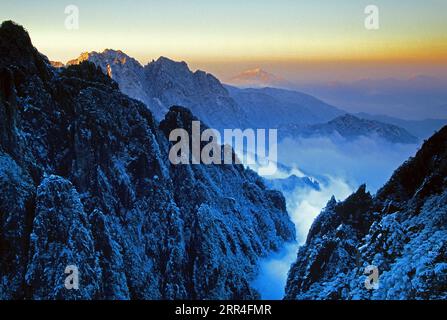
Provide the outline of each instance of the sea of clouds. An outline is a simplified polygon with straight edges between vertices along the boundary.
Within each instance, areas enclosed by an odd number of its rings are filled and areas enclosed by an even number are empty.
[[[278,147],[278,160],[290,168],[289,172],[280,171],[277,175],[283,178],[293,174],[299,176],[306,175],[320,181],[320,191],[309,188],[295,190],[286,196],[287,206],[290,216],[296,227],[297,242],[286,244],[280,251],[261,261],[259,277],[252,284],[260,292],[263,299],[283,299],[287,275],[291,265],[296,259],[298,249],[305,241],[309,230],[314,220],[333,196],[339,201],[344,200],[365,182],[369,191],[374,194],[391,176],[394,171],[405,161],[417,152],[419,145],[395,144],[386,141],[365,137],[361,137],[354,140],[347,140],[336,137],[315,137],[311,138],[285,139]]]

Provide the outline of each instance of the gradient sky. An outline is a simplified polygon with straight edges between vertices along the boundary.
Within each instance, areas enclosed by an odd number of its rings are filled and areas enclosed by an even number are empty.
[[[332,77],[345,79],[364,78],[370,73],[380,76],[409,76],[422,73],[436,75],[447,71],[447,1],[443,0],[320,0],[306,1],[288,0],[226,1],[192,0],[135,1],[125,0],[91,1],[49,1],[1,0],[0,20],[11,19],[23,25],[30,32],[34,45],[51,59],[65,62],[85,51],[101,51],[106,48],[120,49],[144,63],[162,55],[178,60],[185,60],[194,68],[201,68],[225,77],[242,69],[260,66],[290,78],[300,71],[305,77],[325,78],[324,70],[333,70]],[[376,31],[369,31],[364,28],[364,9],[369,3],[379,6],[381,29]],[[66,30],[64,26],[64,7],[70,4],[78,5],[80,12],[80,29],[75,31]]]

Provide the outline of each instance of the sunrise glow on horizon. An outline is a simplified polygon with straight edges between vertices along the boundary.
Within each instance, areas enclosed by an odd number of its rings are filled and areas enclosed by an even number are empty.
[[[380,8],[380,29],[372,31],[364,28],[364,9],[371,1],[346,0],[337,2],[326,0],[303,2],[292,0],[271,1],[265,0],[247,3],[236,1],[217,2],[201,0],[180,1],[176,0],[162,1],[109,1],[105,4],[91,3],[87,1],[41,1],[21,1],[2,3],[1,20],[13,20],[22,25],[29,31],[35,46],[52,60],[65,62],[78,56],[83,51],[101,51],[107,48],[120,49],[144,64],[161,56],[187,61],[194,66],[222,66],[232,64],[249,67],[267,63],[286,66],[299,64],[364,62],[371,65],[390,62],[410,65],[447,66],[447,21],[445,17],[447,2],[440,0],[417,1],[395,1],[377,0],[372,2]],[[64,25],[64,9],[69,3],[79,7],[80,30],[65,30]]]

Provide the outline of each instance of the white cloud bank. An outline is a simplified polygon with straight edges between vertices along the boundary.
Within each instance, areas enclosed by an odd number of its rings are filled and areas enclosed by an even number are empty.
[[[369,190],[374,193],[388,180],[391,175],[403,162],[416,153],[418,145],[411,145],[393,144],[388,142],[365,137],[362,137],[352,141],[342,140],[335,141],[326,137],[319,138],[287,139],[279,147],[279,161],[293,168],[300,168],[303,172],[324,178],[325,182],[321,186],[321,190],[296,190],[286,199],[289,214],[296,227],[297,237],[297,243],[286,244],[281,251],[261,261],[260,266],[260,274],[252,284],[261,294],[263,299],[283,299],[288,272],[292,263],[296,260],[296,256],[299,246],[305,242],[309,230],[314,220],[333,195],[339,201],[343,200],[355,191],[361,184],[366,183]],[[295,169],[288,174],[297,173]],[[281,178],[286,177],[282,171]]]

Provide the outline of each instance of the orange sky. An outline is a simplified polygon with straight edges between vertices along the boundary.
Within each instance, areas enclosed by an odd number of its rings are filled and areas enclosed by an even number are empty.
[[[18,0],[1,3],[0,20],[11,19],[25,26],[29,32],[36,47],[51,59],[65,62],[86,51],[101,51],[106,48],[119,49],[145,63],[160,56],[186,61],[193,67],[213,72],[224,78],[248,68],[261,67],[287,78],[334,78],[351,79],[377,76],[388,77],[405,77],[419,74],[442,75],[447,64],[447,0],[375,0],[374,4],[379,8],[380,28],[376,30],[367,30],[364,25],[365,7],[371,3],[365,0],[324,0],[302,1],[291,0],[223,1],[187,0],[143,1],[109,0],[106,7],[100,2],[81,0],[76,1],[79,11],[79,30],[67,30],[64,25],[65,17],[65,3],[53,0],[32,1]]]

